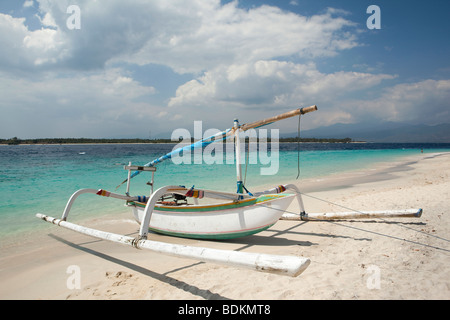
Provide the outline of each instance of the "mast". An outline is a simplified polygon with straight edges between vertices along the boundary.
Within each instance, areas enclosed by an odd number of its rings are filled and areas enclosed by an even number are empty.
[[[243,193],[245,187],[242,180],[242,171],[241,156],[240,143],[239,132],[242,131],[247,131],[247,130],[260,127],[285,119],[315,111],[317,110],[317,105],[312,106],[303,108],[299,108],[276,116],[253,122],[240,125],[238,119],[234,119],[234,125],[232,129],[229,129],[229,134],[234,134],[235,138],[235,153],[236,165],[237,187],[237,193]]]
[[[241,156],[239,130],[240,127],[238,119],[235,119],[233,129],[234,127],[235,143],[235,154],[236,166],[237,186],[237,193],[243,193],[242,171],[241,164]]]

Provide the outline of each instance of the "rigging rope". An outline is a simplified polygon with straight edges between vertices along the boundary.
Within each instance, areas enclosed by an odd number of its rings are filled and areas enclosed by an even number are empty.
[[[297,144],[297,152],[298,168],[298,173],[296,179],[297,180],[299,178],[300,174],[300,126],[301,114],[299,114],[298,127]]]
[[[340,223],[336,221],[325,220],[317,218],[308,218],[312,221],[324,222],[356,230],[373,234],[390,238],[430,248],[440,250],[446,252],[450,252],[450,249],[445,248],[413,240],[410,240],[392,235],[386,234],[349,225]],[[296,194],[305,196],[339,207],[358,213],[362,213],[361,211],[338,204],[312,195],[297,191],[291,190]],[[401,227],[411,230],[411,231],[423,234],[427,236],[448,242],[450,242],[450,240],[445,238],[430,234],[423,231],[419,230],[403,225],[398,225]],[[279,210],[288,213],[298,215],[301,221],[301,214],[296,213],[291,211],[272,208],[274,210]],[[381,218],[377,218],[385,222],[389,222],[388,220]],[[264,204],[259,204],[264,207]]]

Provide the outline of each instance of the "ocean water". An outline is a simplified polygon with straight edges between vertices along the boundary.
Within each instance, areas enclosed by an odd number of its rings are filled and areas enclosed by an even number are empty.
[[[137,165],[142,165],[174,149],[174,144],[101,144],[99,145],[36,145],[0,146],[0,240],[23,233],[31,233],[43,229],[45,224],[34,217],[38,212],[59,218],[71,194],[81,188],[105,189],[113,192],[117,185],[127,177],[127,172],[122,167],[130,162]],[[309,143],[301,144],[299,154],[296,143],[280,143],[278,157],[275,153],[259,150],[249,154],[249,164],[243,167],[247,188],[251,190],[263,185],[277,185],[294,180],[297,176],[298,164],[300,164],[300,179],[318,177],[367,167],[379,162],[389,162],[412,154],[450,151],[450,144],[331,144]],[[234,163],[227,163],[225,155],[222,159],[223,164],[174,164],[171,159],[159,164],[155,176],[155,188],[170,184],[234,192],[236,188],[236,168]],[[70,214],[70,221],[112,213],[128,211],[121,200],[90,195],[81,195],[75,203]],[[130,194],[135,195],[148,195],[150,187],[145,184],[151,179],[151,173],[144,172],[132,179]],[[127,186],[123,185],[117,192],[124,193]],[[261,175],[263,168],[271,174]]]

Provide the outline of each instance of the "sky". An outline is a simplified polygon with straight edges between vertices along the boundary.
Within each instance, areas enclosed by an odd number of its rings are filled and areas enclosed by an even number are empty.
[[[445,0],[418,1],[414,0],[303,0],[281,1],[159,0],[1,0],[0,5],[0,138],[43,138],[66,137],[107,138],[151,138],[170,137],[174,129],[183,128],[193,131],[195,121],[202,121],[203,130],[215,128],[222,130],[232,127],[235,117],[242,123],[252,122],[300,107],[318,105],[319,111],[303,116],[302,129],[314,129],[340,123],[350,124],[398,122],[433,125],[450,122],[450,2]],[[282,132],[297,132],[297,120],[290,119],[276,125]],[[370,5],[378,5],[379,16],[367,10]],[[380,28],[368,28],[377,21]]]

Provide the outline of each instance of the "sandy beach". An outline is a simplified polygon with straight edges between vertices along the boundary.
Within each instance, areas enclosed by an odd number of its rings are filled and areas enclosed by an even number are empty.
[[[437,154],[420,154],[391,163],[316,180],[299,180],[295,182],[304,194],[303,198],[307,212],[349,211],[348,208],[367,211],[423,208],[422,218],[406,218],[355,220],[332,222],[280,221],[269,229],[256,235],[225,241],[203,241],[177,238],[151,234],[149,239],[212,248],[308,257],[312,263],[302,274],[294,278],[172,257],[98,240],[50,225],[46,231],[1,249],[0,266],[0,299],[169,299],[173,300],[202,299],[298,300],[305,299],[450,299],[450,153]],[[103,230],[129,235],[137,234],[138,226],[127,211],[117,215],[85,222],[89,226]],[[294,201],[287,211],[298,212],[298,202]]]

